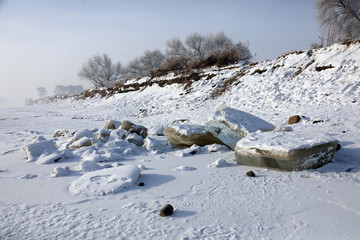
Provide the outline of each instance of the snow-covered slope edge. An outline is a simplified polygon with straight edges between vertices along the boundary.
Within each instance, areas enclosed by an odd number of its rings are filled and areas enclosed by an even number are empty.
[[[358,225],[360,214],[360,141],[358,136],[360,131],[359,87],[357,83],[359,78],[359,44],[348,45],[338,45],[309,52],[289,54],[272,61],[264,61],[250,66],[236,65],[220,69],[216,67],[199,71],[196,80],[186,85],[182,84],[155,84],[138,90],[103,98],[97,97],[80,100],[71,99],[50,103],[18,108],[0,108],[0,157],[0,216],[0,239],[265,239],[357,239],[359,235]],[[333,162],[318,169],[286,173],[259,168],[235,165],[233,152],[204,152],[193,154],[172,149],[157,154],[143,150],[136,155],[120,159],[116,164],[142,166],[140,179],[126,191],[103,196],[70,194],[70,185],[86,172],[79,169],[81,158],[71,158],[51,164],[41,165],[26,161],[22,147],[30,143],[41,134],[51,140],[56,129],[66,129],[65,133],[86,129],[102,128],[108,120],[130,120],[154,130],[170,124],[175,120],[186,119],[191,123],[203,125],[221,104],[248,112],[264,119],[278,128],[286,124],[289,116],[296,114],[305,116],[301,122],[290,126],[295,134],[300,133],[311,138],[321,134],[327,134],[339,141],[342,147],[335,155]],[[158,211],[168,202],[176,209],[171,217],[161,218]],[[106,182],[112,175],[105,171],[104,175],[90,176],[94,184]],[[67,176],[52,177],[51,173],[57,168],[66,169],[67,165]],[[110,167],[108,162],[99,163],[92,170]],[[168,75],[151,81],[175,79],[177,75]],[[250,178],[245,175],[248,170],[255,171],[256,177]],[[139,82],[150,81],[150,78],[142,78]],[[136,186],[139,181],[144,182],[144,186]]]

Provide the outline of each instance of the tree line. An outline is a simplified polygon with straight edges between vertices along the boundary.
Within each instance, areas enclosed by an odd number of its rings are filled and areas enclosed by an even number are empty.
[[[248,44],[244,44],[240,42],[235,43],[222,32],[205,36],[196,32],[187,36],[184,43],[178,37],[167,40],[165,54],[158,50],[146,50],[143,55],[132,60],[124,68],[119,62],[113,63],[107,54],[96,54],[83,65],[78,75],[82,79],[88,80],[93,83],[95,87],[104,87],[118,80],[132,78],[147,75],[160,75],[173,70],[182,71],[215,65],[219,66],[223,66],[235,63],[241,61],[250,61],[252,57]],[[317,0],[316,8],[318,20],[322,34],[320,43],[313,43],[311,47],[316,48],[330,45],[338,41],[353,40],[360,38],[360,0]]]
[[[185,42],[182,42],[180,38],[176,37],[171,39],[166,42],[166,49],[164,54],[159,50],[146,50],[143,55],[132,60],[124,67],[120,62],[113,63],[110,57],[106,54],[96,54],[84,63],[78,75],[81,79],[87,80],[94,84],[95,88],[107,86],[115,81],[133,78],[141,76],[161,74],[171,71],[184,71],[192,69],[216,65],[223,66],[236,63],[242,61],[249,61],[252,57],[248,44],[237,42],[235,43],[221,31],[216,34],[209,34],[205,36],[195,32],[187,36]]]

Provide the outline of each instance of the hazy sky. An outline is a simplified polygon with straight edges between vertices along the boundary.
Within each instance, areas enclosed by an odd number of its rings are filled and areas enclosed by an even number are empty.
[[[79,80],[77,75],[83,63],[96,53],[107,53],[114,62],[119,61],[124,65],[147,50],[159,49],[164,52],[166,41],[174,36],[183,39],[192,32],[198,32],[205,35],[222,31],[234,41],[249,42],[251,53],[256,54],[255,60],[273,59],[286,52],[301,49],[308,49],[311,43],[317,41],[320,34],[316,16],[315,6],[316,0],[177,0],[135,0],[129,1],[111,0],[0,0],[0,105],[4,105],[9,99],[22,105],[25,97],[37,97],[36,87],[45,87],[51,96],[56,85],[82,85],[89,87],[87,83]]]

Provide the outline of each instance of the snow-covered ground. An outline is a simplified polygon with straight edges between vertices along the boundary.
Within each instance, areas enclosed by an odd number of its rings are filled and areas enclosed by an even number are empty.
[[[247,68],[237,65],[221,69],[214,68],[203,70],[204,79],[194,82],[186,91],[183,85],[174,84],[161,87],[155,84],[139,91],[115,95],[109,98],[94,98],[80,101],[69,99],[52,103],[14,108],[0,108],[0,220],[0,239],[360,239],[360,101],[360,44],[347,45],[337,45],[324,49],[286,55],[275,60],[262,62]],[[336,152],[332,162],[319,169],[294,172],[282,172],[260,168],[236,165],[233,151],[221,149],[215,153],[209,147],[198,148],[194,155],[193,149],[177,150],[164,145],[167,137],[150,136],[160,152],[133,145],[114,157],[114,145],[99,142],[97,148],[113,161],[102,161],[92,165],[83,160],[99,159],[88,151],[80,150],[95,147],[86,147],[74,150],[55,163],[27,161],[23,147],[30,145],[39,135],[56,142],[65,148],[69,136],[53,139],[55,130],[67,130],[71,132],[87,129],[102,129],[108,120],[128,120],[148,128],[150,133],[167,126],[178,120],[186,119],[189,124],[205,125],[221,104],[250,113],[271,123],[278,128],[285,127],[289,117],[293,115],[305,116],[301,122],[291,126],[293,134],[310,138],[325,134],[340,141],[341,149]],[[169,217],[159,217],[159,211],[166,203],[174,206],[174,214]],[[230,78],[234,82],[223,95],[213,98],[212,94],[223,87]],[[252,170],[257,176],[249,179],[245,173]],[[138,171],[134,166],[139,166],[141,170],[140,177],[136,179]],[[116,182],[116,191],[108,190]],[[138,186],[141,181],[145,186]]]

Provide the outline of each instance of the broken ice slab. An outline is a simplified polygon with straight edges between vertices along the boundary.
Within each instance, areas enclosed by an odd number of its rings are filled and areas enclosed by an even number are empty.
[[[307,169],[315,169],[329,163],[334,156],[334,153],[339,142],[325,135],[319,135],[312,137],[306,137],[310,135],[301,134],[294,132],[271,132],[265,133],[259,132],[255,132],[240,140],[237,144],[235,150],[235,160],[238,164],[259,167],[269,168],[278,170],[293,171]]]
[[[262,131],[271,131],[275,129],[275,126],[268,122],[260,118],[248,113],[235,109],[223,106],[218,108],[213,117],[206,123],[205,127],[208,132],[212,133],[212,135],[221,140],[225,144],[232,149],[235,149],[236,143],[241,139],[251,133],[259,130]]]
[[[27,155],[27,161],[29,162],[36,161],[39,157],[43,155],[44,156],[50,155],[54,153],[58,153],[58,150],[56,146],[55,145],[54,141],[50,140],[44,140],[42,141],[37,142],[24,146],[23,148]]]

